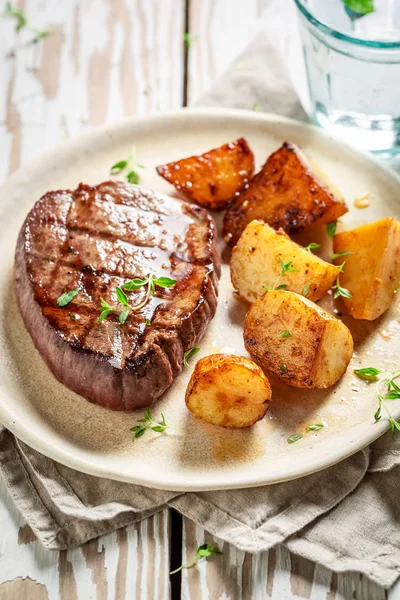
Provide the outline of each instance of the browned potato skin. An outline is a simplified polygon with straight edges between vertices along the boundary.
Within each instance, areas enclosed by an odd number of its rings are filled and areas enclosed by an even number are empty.
[[[393,218],[387,218],[364,225],[355,229],[336,234],[333,241],[334,253],[346,251],[354,254],[335,258],[335,264],[346,263],[340,278],[340,284],[351,292],[352,298],[342,298],[345,307],[355,319],[373,320],[377,318],[388,309],[400,284],[400,223]]]
[[[260,172],[256,174],[249,184],[230,205],[224,217],[223,236],[228,245],[234,246],[248,223],[255,219],[263,220],[276,230],[282,228],[287,234],[293,234],[308,230],[317,225],[334,221],[348,210],[340,193],[319,169],[309,161],[297,147],[286,142],[269,157]]]
[[[254,361],[258,363],[263,370],[269,372],[288,385],[301,388],[326,388],[335,384],[344,374],[353,353],[353,341],[350,331],[343,323],[307,299],[293,292],[283,291],[268,291],[252,305],[246,316],[244,332],[245,346]],[[284,330],[290,331],[293,337],[280,338],[279,333]],[[285,364],[285,369],[280,368]]]
[[[201,155],[189,157],[178,161],[158,166],[157,172],[190,200],[196,202],[203,207],[215,210],[223,210],[234,197],[248,182],[254,174],[254,156],[245,139],[240,138],[235,141],[209,151]]]
[[[228,428],[246,428],[263,418],[269,407],[271,396],[271,390],[268,379],[258,365],[248,358],[231,355],[216,354],[205,357],[197,362],[186,391],[185,398],[187,407],[196,417],[213,424]]]
[[[255,220],[248,224],[237,244],[232,251],[230,269],[232,284],[239,294],[251,303],[266,292],[266,288],[273,287],[280,273],[280,257],[286,263],[292,261],[295,272],[286,272],[278,282],[287,286],[287,290],[302,294],[306,284],[311,285],[307,298],[313,301],[317,301],[331,288],[339,273],[339,269],[335,266],[324,261],[290,239],[288,235],[281,230],[276,231],[264,222]]]

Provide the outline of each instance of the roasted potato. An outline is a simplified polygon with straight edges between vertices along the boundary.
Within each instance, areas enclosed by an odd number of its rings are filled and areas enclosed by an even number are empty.
[[[293,292],[283,291],[268,291],[252,305],[246,316],[244,332],[245,346],[254,361],[258,363],[264,371],[268,371],[284,382],[294,387],[307,388],[327,388],[337,382],[345,373],[353,352],[353,341],[349,330],[343,323],[304,297]]]
[[[157,172],[190,200],[195,202],[204,207],[216,210],[224,209],[239,191],[248,183],[254,172],[254,156],[245,139],[241,138],[234,142],[227,144],[198,156],[194,156],[166,164],[157,167]]]
[[[341,194],[321,171],[295,146],[285,142],[282,147],[270,156],[259,173],[255,175],[248,185],[229,206],[224,218],[223,235],[226,242],[231,246],[235,245],[248,223],[255,219],[263,220],[276,230],[282,228],[288,235],[308,230],[316,225],[334,221],[348,210]]]
[[[271,389],[267,378],[260,368],[252,361],[244,357],[231,355],[215,354],[206,357],[198,361],[187,388],[185,398],[188,409],[197,417],[207,422],[229,428],[246,428],[263,418],[269,406],[271,395]]]
[[[306,295],[309,299],[315,301],[321,298],[333,284],[339,272],[337,267],[324,261],[291,240],[283,230],[276,231],[268,225],[260,221],[255,220],[248,224],[232,252],[230,267],[232,284],[242,297],[250,302],[254,301],[264,293],[268,287],[272,288],[277,282],[281,285],[285,285],[288,290]],[[280,258],[285,263],[292,263],[292,267],[296,272],[288,271],[280,278],[281,268]]]
[[[349,252],[353,254],[339,256],[335,259],[336,265],[345,262],[340,278],[340,286],[349,290],[351,298],[342,297],[346,309],[356,319],[374,320],[388,309],[400,284],[400,223],[393,218],[386,218],[381,220],[335,235],[333,242],[334,253]]]

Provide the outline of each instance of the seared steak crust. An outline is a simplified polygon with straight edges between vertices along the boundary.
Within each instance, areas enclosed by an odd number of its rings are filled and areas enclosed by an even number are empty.
[[[91,401],[116,410],[129,411],[151,405],[170,385],[182,368],[184,353],[199,342],[216,310],[220,259],[214,222],[205,210],[122,182],[108,181],[94,187],[82,184],[74,191],[49,192],[36,203],[23,224],[17,243],[15,265],[16,292],[22,317],[36,347],[57,379],[74,391]],[[140,311],[130,313],[125,323],[120,325],[117,313],[111,313],[102,323],[98,322],[101,296],[112,306],[118,306],[115,288],[134,278],[144,278],[151,273],[157,277],[164,276],[178,280],[173,288],[156,288],[156,293]],[[80,291],[66,307],[57,307],[57,297],[73,288]],[[131,305],[137,304],[144,296],[145,288],[126,293]]]

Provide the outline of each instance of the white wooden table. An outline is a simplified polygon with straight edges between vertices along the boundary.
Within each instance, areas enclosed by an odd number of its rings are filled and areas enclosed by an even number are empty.
[[[15,169],[65,139],[98,124],[132,115],[178,108],[195,100],[230,63],[250,39],[267,0],[21,0],[18,4],[25,12],[32,25],[40,29],[52,27],[52,34],[36,44],[25,44],[31,38],[26,32],[16,35],[14,21],[0,19],[0,180],[4,181]],[[355,598],[361,600],[400,599],[400,584],[387,593],[358,573],[337,575],[324,568],[292,555],[283,546],[253,557],[217,540],[188,520],[168,511],[90,542],[80,548],[61,552],[49,552],[43,549],[28,526],[22,520],[0,480],[0,600],[118,600],[133,599],[164,600],[170,598],[224,600],[271,598],[275,600],[298,598],[335,600]],[[170,569],[194,554],[198,545],[206,539],[218,543],[224,554],[169,578]],[[188,51],[183,40],[184,31],[190,32],[193,41]],[[15,56],[6,56],[16,47]]]

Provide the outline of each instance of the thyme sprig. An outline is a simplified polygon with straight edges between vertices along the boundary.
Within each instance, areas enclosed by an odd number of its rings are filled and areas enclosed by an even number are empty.
[[[122,287],[117,286],[115,290],[118,301],[121,306],[113,306],[109,304],[101,297],[101,310],[98,321],[101,322],[108,317],[111,312],[119,312],[119,323],[124,324],[130,312],[137,312],[146,305],[149,300],[155,293],[156,286],[163,288],[168,288],[176,285],[176,280],[165,277],[157,277],[150,273],[146,278],[142,279],[138,278],[129,281],[122,285]],[[137,304],[131,305],[124,291],[124,290],[131,291],[137,290],[144,286],[147,286],[146,294]]]
[[[138,168],[144,169],[144,165],[136,162],[135,157],[137,148],[133,147],[129,156],[126,160],[121,160],[116,162],[110,169],[110,174],[115,175],[119,174],[126,170],[127,170],[125,177],[128,182],[134,184],[138,184],[140,181],[140,176],[136,169]]]
[[[154,421],[152,417],[152,413],[150,408],[148,408],[145,413],[144,417],[138,420],[136,425],[130,429],[134,435],[134,439],[140,438],[145,434],[147,430],[151,430],[155,432],[162,433],[168,428],[171,428],[166,422],[165,417],[163,413],[161,413],[161,422]]]
[[[360,369],[355,369],[354,372],[360,378],[370,383],[378,382],[378,389],[377,393],[378,401],[378,408],[374,415],[375,422],[378,422],[382,416],[382,408],[385,410],[390,424],[393,440],[397,431],[400,432],[400,422],[393,417],[385,402],[400,399],[400,387],[395,381],[400,375],[400,369],[392,372],[383,372],[373,366]],[[386,388],[384,393],[382,390]]]
[[[339,271],[337,277],[335,285],[333,285],[331,289],[334,291],[334,298],[336,299],[340,296],[347,298],[352,298],[352,295],[348,289],[341,286],[340,283],[340,275],[343,271],[343,269],[346,263],[346,261],[344,261],[339,267]]]
[[[4,16],[14,18],[16,23],[16,31],[18,32],[26,26],[28,22],[27,18],[25,14],[22,10],[16,8],[8,1],[4,12]]]
[[[213,555],[220,555],[223,553],[213,546],[206,540],[205,543],[199,546],[196,551],[196,555],[187,562],[176,569],[170,572],[170,575],[174,574],[180,571],[185,568],[189,568],[195,566],[200,559],[206,559]]]
[[[269,291],[273,291],[284,290],[287,288],[287,284],[280,284],[281,279],[283,275],[287,272],[296,272],[296,269],[292,266],[294,261],[290,261],[286,264],[281,257],[279,257],[280,267],[280,273],[277,278],[273,286],[271,287],[263,286],[263,288]]]
[[[306,432],[311,431],[317,431],[325,427],[326,426],[322,423],[317,423],[315,424],[311,424],[305,427],[306,431]],[[294,443],[302,438],[303,438],[304,434],[302,433],[294,433],[287,438],[287,442],[290,444]]]
[[[316,250],[320,248],[321,246],[322,245],[314,242],[312,242],[303,248],[310,253],[313,251],[311,250]]]
[[[200,347],[196,346],[195,346],[184,353],[183,360],[184,367],[185,366],[189,366],[189,364],[188,362],[191,357],[195,355],[200,351]]]

